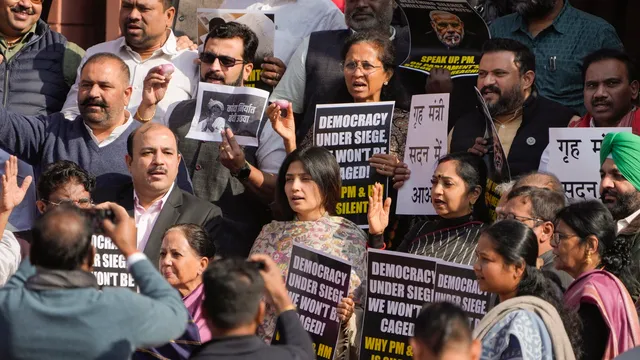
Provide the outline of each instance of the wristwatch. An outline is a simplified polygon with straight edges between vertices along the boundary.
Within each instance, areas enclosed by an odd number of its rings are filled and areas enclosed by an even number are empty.
[[[251,167],[250,165],[246,160],[244,165],[239,171],[235,173],[231,172],[231,176],[241,181],[245,181],[249,178],[251,171]]]

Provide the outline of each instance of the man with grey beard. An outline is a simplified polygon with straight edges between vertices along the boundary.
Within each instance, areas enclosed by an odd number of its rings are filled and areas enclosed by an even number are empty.
[[[537,170],[541,155],[548,143],[549,138],[548,127],[565,127],[573,117],[573,111],[538,94],[536,90],[536,61],[532,52],[524,45],[514,40],[506,39],[491,39],[484,44],[482,57],[479,66],[477,85],[486,103],[503,147],[512,176],[528,173]],[[449,152],[468,151],[483,157],[493,147],[485,137],[486,122],[482,110],[479,109],[460,118],[449,135]]]
[[[604,20],[571,7],[568,0],[511,0],[511,8],[515,13],[496,19],[491,25],[490,30],[493,38],[508,38],[516,40],[524,44],[532,50],[536,59],[537,86],[541,95],[573,109],[582,115],[586,112],[583,103],[581,68],[582,58],[598,49],[607,48],[622,49],[622,44],[613,27]]]

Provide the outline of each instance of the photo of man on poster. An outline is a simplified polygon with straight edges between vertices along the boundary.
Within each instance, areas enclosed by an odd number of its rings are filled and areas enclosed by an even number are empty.
[[[475,34],[465,29],[465,24],[458,15],[447,11],[439,10],[433,10],[429,12],[430,23],[433,30],[426,33],[427,40],[426,41],[431,44],[436,45],[439,43],[449,49],[454,49],[459,48],[464,49],[474,45]]]
[[[224,106],[222,102],[218,101],[219,100],[210,99],[207,104],[208,112],[204,112],[208,114],[208,115],[200,121],[199,129],[203,132],[218,133],[223,130],[226,126],[226,120],[221,116],[224,110]]]

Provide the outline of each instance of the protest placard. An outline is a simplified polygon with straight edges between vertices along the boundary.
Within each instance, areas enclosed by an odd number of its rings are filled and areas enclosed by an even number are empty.
[[[453,303],[461,307],[463,311],[467,314],[471,328],[475,328],[482,318],[487,313],[490,303],[490,294],[480,290],[474,271],[471,267],[442,261],[437,264],[436,270],[437,274],[437,279],[435,291],[434,301],[445,301]]]
[[[126,259],[117,247],[112,241],[110,237],[100,234],[93,234],[91,241],[96,250],[94,258],[93,268],[92,272],[96,278],[99,286],[116,287],[122,287],[136,289],[136,285],[132,276],[128,271]]]
[[[490,38],[488,27],[478,13],[473,10],[466,0],[397,0],[397,2],[404,11],[408,20],[411,31],[411,52],[409,57],[402,66],[406,68],[429,74],[433,68],[445,68],[449,70],[452,77],[473,76],[478,75],[480,56],[483,43]]]
[[[486,103],[479,89],[475,86],[476,98],[485,120],[485,132],[484,137],[488,142],[487,146],[489,150],[483,158],[487,167],[487,184],[485,190],[485,199],[491,218],[495,220],[496,216],[495,210],[502,194],[495,189],[501,183],[511,181],[511,176],[507,156],[505,153],[492,117],[489,111]]]
[[[431,194],[431,180],[441,154],[448,154],[447,141],[449,106],[449,94],[428,94],[426,95],[414,95],[412,99],[410,115],[404,157],[404,161],[407,165],[412,175],[398,191],[396,214],[401,215],[435,215]]]
[[[293,244],[286,284],[290,297],[298,310],[298,316],[303,326],[312,339],[317,358],[322,359],[332,359],[340,330],[340,323],[337,315],[336,308],[341,299],[348,296],[351,271],[351,264],[344,260],[303,245]],[[275,334],[273,338],[273,344],[280,342],[279,334]]]
[[[275,21],[275,13],[267,11],[254,11],[243,9],[229,9],[197,8],[197,41],[199,46],[203,46],[209,32],[216,26],[229,22],[236,22],[245,25],[255,32],[259,40],[253,68],[249,76],[248,80],[244,82],[244,86],[251,87],[255,87],[272,92],[273,88],[260,80],[262,70],[261,66],[265,57],[269,57],[274,55],[274,46],[276,26]]]
[[[364,321],[362,329],[361,359],[412,359],[413,351],[407,340],[413,336],[415,327],[414,322],[424,304],[445,301],[459,305],[469,316],[469,321],[474,327],[477,322],[489,309],[490,294],[479,290],[476,278],[471,267],[445,262],[438,259],[384,250],[368,249],[368,282]]]
[[[571,199],[599,199],[600,175],[600,146],[605,135],[612,132],[632,132],[631,128],[549,128],[549,162],[547,170],[557,176],[563,184],[566,196]]]
[[[373,154],[389,154],[389,138],[395,102],[376,102],[374,103],[358,103],[318,105],[316,111],[313,138],[313,145],[325,147],[335,156],[340,168],[342,182],[341,199],[337,206],[336,213],[352,221],[362,227],[368,227],[367,213],[368,207],[368,197],[372,192],[373,185],[378,182],[383,185],[385,195],[387,191],[387,177],[378,174],[368,161]]]
[[[252,146],[258,146],[257,133],[261,123],[269,94],[267,91],[254,88],[228,86],[201,82],[199,85],[196,104],[196,111],[189,131],[186,137],[203,141],[222,142],[222,137],[220,133],[223,129],[228,128],[232,130],[239,145]]]

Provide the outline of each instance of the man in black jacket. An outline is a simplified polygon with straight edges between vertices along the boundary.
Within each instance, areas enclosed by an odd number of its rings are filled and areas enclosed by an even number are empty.
[[[512,176],[515,176],[537,170],[541,155],[548,143],[549,135],[548,127],[566,127],[574,115],[572,110],[539,95],[535,89],[535,57],[528,47],[514,40],[506,39],[491,39],[484,43],[482,58],[480,62],[477,85],[486,103],[504,150]],[[479,109],[460,118],[450,133],[449,152],[469,151],[481,156],[488,152],[488,143],[485,137],[486,123],[483,112]]]
[[[265,255],[253,255],[249,261],[238,259],[226,259],[213,262],[203,275],[204,293],[204,308],[213,339],[205,344],[190,358],[203,360],[208,359],[276,359],[280,360],[293,359],[316,359],[311,340],[299,320],[293,304],[288,295],[280,270],[270,257]],[[262,321],[265,313],[265,304],[262,300],[265,290],[271,299],[279,315],[279,330],[283,345],[271,346],[266,344],[255,334],[258,326]]]

